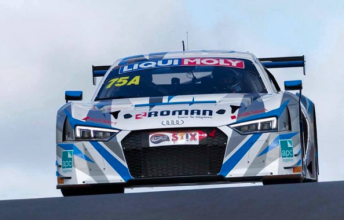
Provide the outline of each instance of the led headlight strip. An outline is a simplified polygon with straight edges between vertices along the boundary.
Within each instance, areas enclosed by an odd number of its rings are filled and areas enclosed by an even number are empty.
[[[231,125],[229,126],[240,133],[245,134],[251,133],[268,132],[273,131],[277,131],[277,118],[275,117],[269,117],[271,118],[266,118],[262,119],[254,120],[246,122],[239,123]]]
[[[119,130],[111,129],[98,128],[94,127],[80,126],[76,126],[75,133],[75,135],[76,139],[91,140],[106,140],[113,136],[115,134],[119,132]]]

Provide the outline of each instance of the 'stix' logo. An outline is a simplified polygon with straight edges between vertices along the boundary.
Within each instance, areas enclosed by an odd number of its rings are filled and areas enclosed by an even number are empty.
[[[163,134],[154,134],[154,135],[150,137],[150,139],[151,143],[156,144],[158,144],[165,141],[170,141],[169,137],[167,135]]]

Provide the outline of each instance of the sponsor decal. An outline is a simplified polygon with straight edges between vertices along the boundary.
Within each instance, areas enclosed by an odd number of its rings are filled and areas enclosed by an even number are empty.
[[[268,111],[267,109],[261,109],[257,110],[253,110],[249,112],[245,112],[237,115],[239,116],[237,117],[242,117],[254,115],[264,113]]]
[[[144,113],[137,114],[135,115],[135,119],[142,119],[146,117],[147,116],[147,112],[142,112]]]
[[[212,118],[213,112],[212,110],[208,110],[192,109],[190,110],[185,109],[181,110],[165,110],[155,111],[145,112],[139,113],[135,115],[135,119],[141,119],[155,117],[175,116],[176,116],[180,119],[191,118],[191,119],[195,118],[204,119]]]
[[[147,69],[164,67],[179,66],[181,65],[181,59],[162,59],[164,60],[154,61],[148,61],[139,63],[131,64],[124,66],[120,67],[119,72],[119,74],[135,71]]]
[[[167,67],[176,66],[220,66],[238,68],[243,69],[245,68],[244,63],[244,61],[240,60],[233,59],[217,58],[185,58],[183,59],[166,59],[136,63],[127,65],[120,67],[119,71],[119,75],[120,74],[141,70],[155,68]],[[120,85],[122,86],[122,82]]]
[[[65,150],[63,151],[62,152],[62,173],[68,173],[72,172],[73,164],[73,150]]]
[[[182,59],[182,65],[185,66],[223,66],[239,68],[244,69],[244,62],[241,60],[230,59],[216,58],[185,58],[187,59]]]
[[[149,133],[149,146],[152,147],[164,146],[177,145],[198,145],[200,141],[201,140],[207,137],[207,134],[201,131],[177,131],[175,132],[158,132]]]
[[[89,117],[86,117],[81,120],[87,121],[91,121],[97,123],[101,123],[115,125],[118,123],[116,122],[112,122],[109,120],[105,119],[101,119]]]
[[[180,125],[184,124],[184,120],[165,120],[160,123],[165,126],[172,125]]]
[[[130,78],[129,76],[127,77],[120,77],[114,78],[108,81],[108,86],[107,84],[106,89],[108,89],[112,87],[112,86],[119,87],[124,86],[139,85],[140,80],[140,76],[135,76]]]
[[[290,139],[286,139],[288,140],[280,140],[279,143],[280,141],[281,154],[283,162],[289,162],[293,161],[293,141]]]
[[[161,143],[166,141],[169,142],[170,140],[169,136],[164,134],[152,134],[154,135],[150,136],[150,142],[153,144],[157,145]]]
[[[216,129],[215,131],[215,129],[210,133],[207,135],[211,137],[214,138],[215,136]]]

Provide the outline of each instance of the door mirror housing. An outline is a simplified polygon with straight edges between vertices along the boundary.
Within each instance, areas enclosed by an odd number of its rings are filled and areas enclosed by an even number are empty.
[[[294,80],[292,81],[286,81],[284,82],[284,86],[286,91],[289,90],[302,90],[302,81],[300,80]]]
[[[65,97],[66,103],[69,101],[81,101],[83,97],[83,92],[81,91],[66,91],[65,93]]]

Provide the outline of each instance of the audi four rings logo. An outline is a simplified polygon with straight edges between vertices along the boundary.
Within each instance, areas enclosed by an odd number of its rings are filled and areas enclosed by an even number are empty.
[[[184,124],[184,120],[165,120],[160,123],[165,126],[170,125],[180,125]]]

